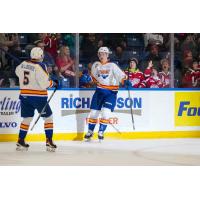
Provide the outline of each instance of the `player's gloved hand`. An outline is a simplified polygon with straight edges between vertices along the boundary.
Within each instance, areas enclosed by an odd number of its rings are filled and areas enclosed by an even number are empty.
[[[53,83],[54,81],[54,85],[53,85],[56,89],[60,89],[61,87],[60,81],[58,80],[54,80]]]
[[[124,84],[125,88],[131,88],[132,86],[131,82],[129,81],[131,80],[125,80]]]

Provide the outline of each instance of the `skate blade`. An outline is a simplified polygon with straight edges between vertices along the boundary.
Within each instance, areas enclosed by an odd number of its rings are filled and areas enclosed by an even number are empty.
[[[16,149],[16,151],[22,151],[20,152],[28,151],[28,147],[17,146]]]
[[[90,138],[86,139],[84,139],[84,142],[91,142],[93,140]]]
[[[55,148],[50,147],[46,147],[46,151],[51,152],[55,152]]]
[[[99,139],[99,143],[102,143],[103,141],[103,139]]]

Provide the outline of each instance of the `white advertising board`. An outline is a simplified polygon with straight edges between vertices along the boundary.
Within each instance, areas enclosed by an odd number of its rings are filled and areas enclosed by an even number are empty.
[[[121,132],[135,132],[133,131],[141,132],[164,131],[200,130],[200,126],[198,122],[200,116],[199,115],[200,111],[195,113],[191,113],[187,114],[187,106],[183,107],[182,116],[178,116],[183,118],[180,122],[184,121],[182,125],[176,125],[177,117],[175,111],[180,108],[176,108],[182,100],[180,99],[183,96],[190,96],[191,93],[197,97],[196,107],[192,110],[198,110],[200,104],[198,100],[200,95],[200,91],[183,91],[179,92],[171,90],[135,90],[130,91],[131,99],[129,99],[127,90],[120,90],[118,93],[117,102],[115,110],[110,117],[110,123],[113,125],[108,125],[107,132],[116,132],[116,128]],[[87,117],[88,117],[91,100],[94,90],[61,90],[56,92],[50,103],[53,112],[54,122],[54,133],[81,133],[87,131]],[[18,132],[21,120],[20,113],[20,101],[18,100],[19,90],[0,90],[0,134],[17,134]],[[43,133],[44,131],[42,118],[40,120],[31,133]],[[132,105],[135,130],[133,129],[130,109]],[[196,121],[196,123],[192,125],[184,125],[184,122],[188,120],[191,121]],[[38,115],[36,110],[33,122]],[[48,91],[49,95],[52,93],[52,90]],[[186,113],[185,116],[186,119],[184,119],[184,112]],[[193,102],[192,98],[188,101]],[[98,131],[98,125],[95,130]],[[186,116],[191,114],[193,116]],[[179,97],[176,97],[178,93]]]

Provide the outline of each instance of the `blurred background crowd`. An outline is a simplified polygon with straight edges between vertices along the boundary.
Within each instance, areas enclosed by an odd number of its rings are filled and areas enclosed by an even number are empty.
[[[7,88],[5,87],[13,88],[19,86],[18,80],[15,74],[15,67],[24,60],[29,59],[29,55],[32,48],[36,46],[41,47],[44,51],[44,61],[51,78],[58,80],[62,83],[62,88],[72,88],[76,87],[85,88],[90,88],[94,87],[90,74],[91,67],[93,62],[98,60],[97,53],[99,47],[107,46],[112,53],[110,56],[110,61],[115,62],[129,77],[124,87],[145,88],[168,88],[172,86],[171,79],[173,76],[173,86],[177,88],[200,88],[200,34],[196,33],[182,33],[174,34],[174,42],[170,38],[170,34],[156,33],[88,33],[78,34],[78,52],[77,49],[77,34],[69,33],[0,33],[0,88]],[[170,70],[171,66],[170,61],[170,49],[171,41],[174,45],[174,50],[173,71]]]

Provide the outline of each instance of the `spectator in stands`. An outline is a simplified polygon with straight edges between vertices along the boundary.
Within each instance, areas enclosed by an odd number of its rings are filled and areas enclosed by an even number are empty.
[[[3,48],[5,49],[3,50],[8,50],[8,48],[15,46],[19,46],[19,42],[18,35],[16,34],[10,34],[0,33],[0,47]]]
[[[68,34],[63,34],[63,44],[69,47],[70,51],[71,51],[72,55],[75,55],[75,33],[66,33]]]
[[[183,55],[185,51],[191,51],[192,54],[195,58],[197,55],[197,46],[194,39],[193,35],[189,34],[191,35],[188,35],[184,41],[181,46],[181,50],[183,53]]]
[[[4,84],[8,79],[10,83],[9,85],[14,87],[16,85],[16,81],[17,77],[16,78],[15,71],[16,61],[21,54],[21,51],[19,43],[19,39],[18,34],[13,33],[5,34],[1,33],[3,34],[0,34],[0,59],[2,63],[2,68],[4,68],[4,74],[6,78],[5,77]],[[11,55],[16,58],[15,59],[11,59],[9,55]]]
[[[97,58],[95,57],[97,57],[96,53],[98,48],[97,47],[97,43],[95,34],[92,33],[91,35],[91,33],[89,34],[84,35],[83,40],[81,46],[81,50],[82,56],[81,54],[81,59],[85,60],[86,63],[87,61],[87,63],[95,61]]]
[[[153,62],[151,61],[149,61],[148,67],[146,69],[144,73],[145,78],[141,83],[139,87],[142,88],[162,88],[163,86],[162,82],[158,76],[158,72],[153,66]]]
[[[122,46],[117,46],[114,52],[111,56],[112,61],[116,62],[121,68],[123,68],[122,66],[126,64],[127,64],[127,63],[129,56],[128,54],[127,56],[127,52],[125,52]]]
[[[200,68],[197,60],[194,60],[191,67],[187,68],[187,70],[184,75],[182,81],[182,87],[185,88],[199,88],[200,86]]]
[[[11,33],[13,34],[8,34],[8,40],[14,43],[12,44],[14,45],[9,46],[8,52],[17,57],[19,57],[21,55],[21,51],[19,37],[17,33]]]
[[[70,85],[74,85],[75,70],[74,65],[74,61],[71,57],[70,54],[70,50],[68,46],[63,46],[59,48],[59,53],[56,59],[56,64],[58,68],[61,73],[62,76],[69,79]]]
[[[200,67],[199,62],[195,64],[193,62],[194,79],[193,86],[197,88],[200,88]]]
[[[189,50],[185,50],[183,54],[183,64],[182,62],[183,68],[189,68],[192,64],[193,60],[193,56],[192,51]]]
[[[56,33],[56,34],[57,48],[60,49],[58,48],[64,45],[64,41],[63,37],[61,33]]]
[[[84,69],[81,76],[80,77],[79,82],[80,88],[91,88],[93,85],[92,77],[90,76],[89,71],[88,69]]]
[[[45,45],[45,51],[49,52],[54,59],[55,60],[57,56],[57,47],[58,49],[56,34],[47,34],[47,35],[44,39],[43,41]]]
[[[45,38],[49,35],[51,34],[45,33],[38,33],[38,40],[42,40],[44,43]]]
[[[0,88],[3,87],[10,87],[9,79],[8,75],[10,74],[5,70],[5,68],[0,61]]]
[[[7,65],[8,60],[6,59],[5,52],[3,52],[6,51],[10,51],[8,50],[15,47],[19,47],[19,41],[17,37],[16,36],[14,37],[15,36],[8,37],[10,36],[4,33],[0,33],[0,48],[4,49],[3,50],[5,51],[2,51],[0,51],[0,59],[2,63],[3,66]]]
[[[162,58],[159,51],[159,47],[155,44],[154,44],[150,46],[150,49],[146,56],[142,62],[141,66],[141,70],[144,71],[148,66],[149,61],[152,61],[153,62],[154,70],[155,68],[158,72],[159,71],[161,70],[161,66],[160,62]]]
[[[47,72],[49,73],[50,80],[61,81],[62,81],[63,78],[61,74],[57,69],[55,72],[54,68],[48,66],[47,68]]]
[[[140,71],[139,70],[137,66],[138,66],[138,60],[134,57],[129,60],[129,66],[125,71],[125,72],[128,77],[127,82],[128,86],[135,88],[138,88],[143,80],[144,80],[144,74]]]
[[[160,71],[158,75],[163,84],[164,89],[165,88],[169,88],[170,86],[170,77],[171,77],[169,69],[170,68],[168,59],[162,59],[161,62],[162,69],[161,73]]]
[[[148,33],[144,34],[144,39],[145,47],[147,47],[149,45],[162,45],[163,43],[163,38],[162,34],[159,34],[155,33],[157,34],[153,33]]]

